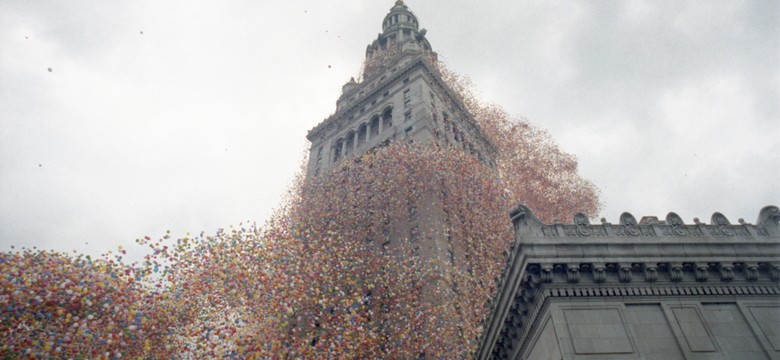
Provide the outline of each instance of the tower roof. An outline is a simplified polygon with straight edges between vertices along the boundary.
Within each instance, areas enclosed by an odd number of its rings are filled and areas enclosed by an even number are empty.
[[[377,38],[373,43],[368,45],[366,53],[367,56],[375,51],[393,46],[403,47],[403,45],[410,42],[416,44],[415,48],[427,52],[432,52],[430,44],[425,37],[426,30],[420,28],[418,20],[416,16],[402,0],[397,0],[384,19],[382,25],[382,33],[378,34]]]
[[[416,30],[420,27],[416,17],[406,5],[401,0],[397,0],[384,19],[382,28],[384,34],[397,31],[403,28],[408,28]]]

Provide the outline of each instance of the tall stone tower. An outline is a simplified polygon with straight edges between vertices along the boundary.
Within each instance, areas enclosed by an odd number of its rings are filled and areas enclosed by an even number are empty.
[[[358,80],[352,79],[343,85],[335,113],[309,131],[307,137],[311,144],[307,173],[308,180],[326,176],[342,162],[353,161],[363,154],[397,142],[406,142],[423,147],[428,146],[449,147],[473,157],[486,166],[486,172],[496,168],[496,149],[476,122],[459,97],[443,79],[437,63],[437,56],[426,37],[426,30],[421,29],[417,18],[402,1],[397,0],[383,20],[381,33],[366,47],[366,58],[361,76]],[[447,194],[443,190],[436,193],[423,193],[408,202],[408,216],[398,216],[390,220],[381,241],[382,250],[401,255],[398,259],[408,259],[409,255],[418,263],[433,264],[436,274],[420,288],[420,302],[425,306],[445,303],[443,299],[456,297],[460,288],[457,278],[476,274],[467,244],[451,235],[451,223],[458,221],[445,205]],[[461,333],[462,315],[458,309],[451,315],[437,314],[443,326]]]
[[[366,50],[366,60],[362,76],[358,81],[352,79],[343,86],[341,95],[337,101],[336,112],[308,132],[307,138],[311,143],[307,177],[318,176],[339,162],[396,141],[406,141],[422,144],[434,144],[459,148],[491,167],[495,167],[495,149],[468,113],[463,104],[442,79],[437,69],[437,56],[426,37],[426,30],[420,28],[418,19],[402,1],[398,0],[382,21],[382,31]]]

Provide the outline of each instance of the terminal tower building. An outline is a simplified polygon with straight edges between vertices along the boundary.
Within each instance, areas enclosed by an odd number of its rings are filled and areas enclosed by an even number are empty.
[[[417,18],[402,1],[398,0],[382,22],[382,31],[366,50],[366,60],[361,81],[353,79],[343,85],[342,94],[338,99],[336,112],[309,131],[307,137],[311,144],[307,176],[317,176],[344,159],[355,157],[373,149],[397,141],[406,141],[421,144],[435,144],[460,148],[491,167],[495,167],[495,150],[471,117],[462,115],[468,113],[460,100],[444,82],[436,68],[437,56],[425,36],[426,30],[420,28]]]
[[[361,155],[398,142],[410,143],[414,146],[436,146],[460,151],[483,164],[486,172],[496,170],[496,148],[475,121],[460,98],[447,84],[441,75],[436,54],[426,36],[426,29],[421,29],[418,19],[402,1],[397,0],[382,22],[382,31],[367,47],[361,78],[349,80],[343,87],[334,113],[308,132],[307,137],[311,144],[306,173],[307,182],[327,175],[344,162],[357,160]],[[430,305],[443,303],[443,298],[457,296],[458,284],[454,274],[476,275],[478,270],[472,268],[467,245],[452,236],[448,229],[455,216],[449,214],[445,201],[446,193],[423,193],[409,204],[408,216],[393,217],[387,225],[388,231],[378,239],[371,239],[381,251],[399,255],[400,262],[412,259],[429,264],[441,264],[434,279],[422,286],[419,296],[421,301]],[[461,322],[457,315],[439,316],[446,327],[460,329]]]

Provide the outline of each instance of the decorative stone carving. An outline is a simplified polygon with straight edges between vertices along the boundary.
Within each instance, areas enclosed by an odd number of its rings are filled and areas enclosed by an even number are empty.
[[[573,221],[576,226],[577,233],[581,236],[589,236],[593,234],[592,228],[591,230],[589,220],[586,215],[581,213],[577,213],[574,217]]]
[[[553,270],[552,266],[548,265],[542,265],[541,272],[540,271],[541,282],[543,283],[547,283],[552,282],[553,278]]]
[[[649,282],[653,282],[657,281],[658,278],[657,267],[652,265],[649,265],[645,267],[645,273],[644,271],[645,277],[645,281]]]
[[[666,220],[667,224],[671,226],[672,231],[675,235],[684,237],[689,235],[690,233],[686,227],[681,217],[673,212],[667,213]]]
[[[624,212],[620,217],[620,221],[624,228],[626,234],[632,236],[637,236],[641,235],[641,232],[637,226],[637,221],[632,214],[628,213],[629,212]]]
[[[534,296],[532,291],[530,291],[523,289],[522,292],[522,298],[524,302],[529,303],[533,301],[535,297]]]
[[[598,284],[601,283],[605,282],[606,278],[606,269],[604,264],[594,264],[593,269],[593,281]]]
[[[681,264],[677,263],[673,264],[670,264],[669,267],[670,280],[674,282],[678,282],[682,280],[683,278],[683,268]]]
[[[707,281],[709,273],[708,268],[707,266],[700,265],[696,264],[694,272],[696,281],[702,282]]]
[[[758,219],[756,225],[765,226],[774,226],[776,229],[780,224],[780,209],[776,206],[767,206],[760,211]]]
[[[768,275],[771,280],[776,281],[780,281],[780,266],[777,265],[772,263],[765,262],[763,263],[758,263],[759,271],[765,271]]]
[[[568,237],[577,237],[578,235],[578,231],[577,233],[578,227],[569,225],[564,225],[563,227],[565,235]]]
[[[758,266],[755,264],[743,264],[743,270],[745,277],[748,281],[755,281],[758,279],[759,273]]]
[[[732,281],[734,278],[734,266],[729,264],[724,264],[719,267],[720,276],[722,281]]]
[[[555,237],[553,236],[558,236],[557,229],[553,226],[546,226],[542,228],[543,235],[546,236]]]
[[[572,283],[578,283],[580,280],[580,269],[578,265],[574,264],[569,264],[571,265],[567,265],[567,270],[566,268],[567,274],[567,282]]]
[[[632,278],[632,274],[631,267],[625,264],[619,264],[618,267],[618,273],[619,281],[623,283],[627,283],[631,282]]]
[[[605,228],[606,227],[600,226],[596,227],[595,225],[594,227],[590,227],[590,228],[593,232],[594,237],[595,236],[599,236],[604,237],[602,236],[607,236],[607,232]]]
[[[728,236],[733,236],[737,233],[731,227],[730,223],[726,217],[722,213],[717,212],[712,215],[711,224],[717,226],[717,232],[713,233],[716,235],[722,234]]]

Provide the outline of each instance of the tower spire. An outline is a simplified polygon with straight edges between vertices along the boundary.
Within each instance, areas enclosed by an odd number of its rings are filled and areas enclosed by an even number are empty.
[[[404,51],[412,49],[417,51],[432,52],[430,44],[425,37],[426,30],[420,28],[418,20],[416,16],[402,0],[396,0],[394,5],[385,17],[382,23],[382,33],[378,34],[377,39],[367,46],[366,55],[369,56],[377,50],[386,50],[395,46],[398,50]]]

